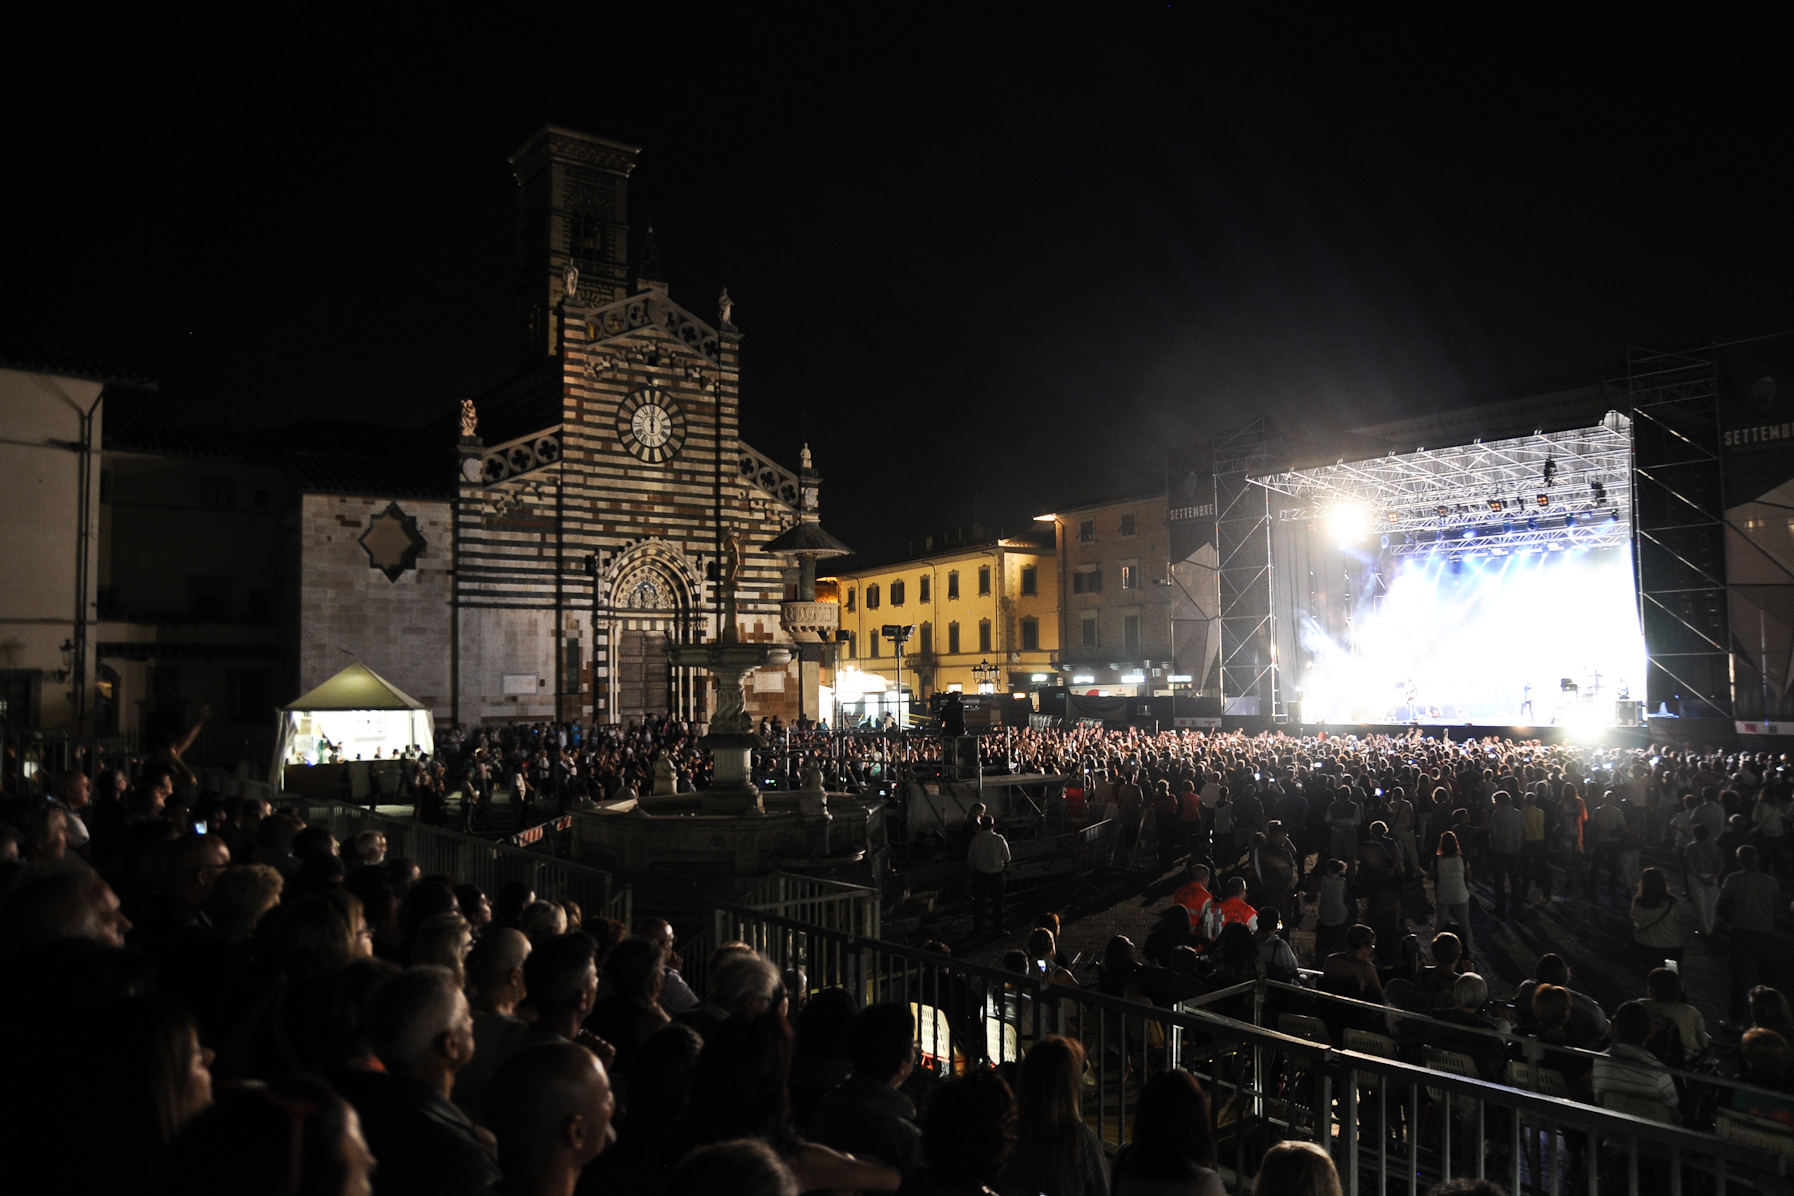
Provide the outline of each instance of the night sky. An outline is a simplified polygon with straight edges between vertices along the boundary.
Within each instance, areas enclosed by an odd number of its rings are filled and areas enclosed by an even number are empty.
[[[1690,19],[1579,30],[1542,17],[1378,24],[1286,6],[1231,25],[1186,6],[1020,9],[974,24],[954,10],[822,8],[775,23],[741,7],[583,5],[484,28],[445,8],[407,20],[237,26],[158,13],[147,24],[11,29],[38,64],[5,79],[0,341],[81,350],[161,379],[150,420],[259,427],[313,414],[416,426],[511,374],[516,192],[505,158],[541,123],[559,123],[644,147],[630,190],[633,221],[653,220],[672,297],[708,320],[726,283],[744,334],[744,438],[790,464],[807,437],[825,474],[824,523],[846,542],[874,553],[972,519],[1018,531],[1035,512],[1162,478],[1164,448],[1260,411],[1346,423],[1593,381],[1622,370],[1627,342],[1676,347],[1794,328],[1787,31]]]

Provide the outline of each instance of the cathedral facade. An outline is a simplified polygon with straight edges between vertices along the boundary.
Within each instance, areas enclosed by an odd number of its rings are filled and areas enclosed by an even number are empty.
[[[703,673],[670,664],[669,647],[720,637],[721,590],[732,538],[739,546],[736,628],[741,640],[791,642],[780,621],[795,563],[760,550],[816,505],[815,480],[742,442],[739,434],[741,341],[726,293],[704,317],[675,302],[658,276],[650,234],[631,279],[626,186],[637,149],[552,126],[537,133],[512,159],[521,203],[517,339],[525,360],[520,374],[488,394],[462,402],[454,425],[432,443],[442,483],[439,496],[390,498],[380,489],[308,495],[300,507],[300,691],[320,682],[355,657],[429,705],[444,723],[552,719],[620,723],[669,714],[703,721],[714,705]],[[755,713],[816,716],[815,665],[793,664],[756,675],[748,698]]]

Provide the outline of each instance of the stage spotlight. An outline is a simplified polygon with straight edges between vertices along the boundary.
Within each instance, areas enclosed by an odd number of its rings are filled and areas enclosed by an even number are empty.
[[[1501,500],[1497,498],[1488,500],[1488,507],[1491,512],[1498,513],[1503,509],[1503,504]]]
[[[1400,517],[1398,513],[1394,511],[1389,511],[1386,516],[1388,523],[1395,524],[1400,521]]]
[[[1611,508],[1608,513],[1608,521],[1611,523],[1617,523],[1619,520],[1619,514],[1616,508]]]
[[[1465,528],[1461,534],[1461,538],[1467,540],[1475,538],[1475,530],[1471,528]]]
[[[1573,513],[1569,513],[1564,516],[1564,524],[1565,528],[1573,528],[1578,521],[1577,516]]]
[[[1514,526],[1511,522],[1502,524],[1501,530],[1504,535],[1513,533],[1514,529]]]
[[[1530,532],[1536,532],[1539,528],[1539,524],[1537,518],[1529,518],[1526,523],[1526,530]]]
[[[1548,456],[1543,468],[1543,484],[1548,488],[1553,487],[1558,468],[1554,458]]]
[[[1604,485],[1601,481],[1596,480],[1591,483],[1591,491],[1596,502],[1601,502],[1605,500],[1606,494]]]
[[[1411,545],[1415,543],[1415,537],[1413,533],[1404,533],[1403,542],[1406,545]]]
[[[1549,506],[1549,497],[1544,494],[1537,494],[1536,499],[1537,505],[1541,508]]]
[[[1360,539],[1367,532],[1368,515],[1362,508],[1343,506],[1334,509],[1328,516],[1329,531],[1343,541]]]
[[[1445,505],[1441,505],[1436,508],[1436,514],[1438,518],[1443,519],[1448,518],[1451,512],[1449,507]]]

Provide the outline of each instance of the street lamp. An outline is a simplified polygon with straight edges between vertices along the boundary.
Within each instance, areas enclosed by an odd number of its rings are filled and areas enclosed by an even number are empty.
[[[897,720],[899,732],[905,729],[903,701],[902,672],[903,649],[904,645],[916,629],[916,625],[904,625],[886,624],[881,627],[882,634],[893,643],[895,655],[895,680],[897,693],[898,713]]]
[[[1001,671],[1000,666],[991,663],[987,660],[982,660],[971,668],[976,679],[979,693],[984,694],[994,693],[996,680]]]

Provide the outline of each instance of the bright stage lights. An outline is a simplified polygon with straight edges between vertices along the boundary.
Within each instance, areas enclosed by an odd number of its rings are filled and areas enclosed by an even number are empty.
[[[1341,506],[1330,512],[1327,517],[1327,524],[1331,534],[1343,542],[1359,540],[1368,530],[1368,513],[1361,508],[1353,506]]]
[[[1350,629],[1332,619],[1303,618],[1300,643],[1308,667],[1290,681],[1301,685],[1305,718],[1335,723],[1427,721],[1509,725],[1520,719],[1528,685],[1537,709],[1527,722],[1573,724],[1579,733],[1597,734],[1606,724],[1595,712],[1607,710],[1621,685],[1639,685],[1645,662],[1628,547],[1565,551],[1558,544],[1520,544],[1504,552],[1478,538],[1452,552],[1397,558],[1381,575],[1387,584],[1376,601],[1355,604]],[[1557,685],[1563,675],[1588,680],[1599,675],[1601,690],[1589,704],[1560,700]]]

